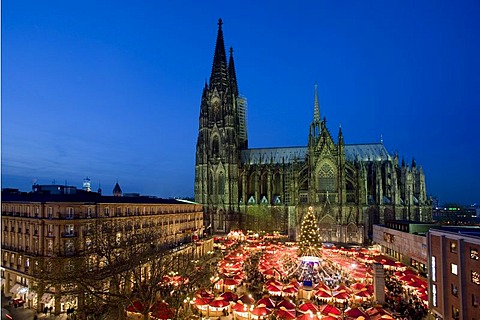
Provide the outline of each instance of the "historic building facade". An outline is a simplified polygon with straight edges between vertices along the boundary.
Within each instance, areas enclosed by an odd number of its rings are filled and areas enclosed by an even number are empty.
[[[246,114],[246,100],[239,95],[232,48],[227,62],[221,19],[219,25],[210,80],[203,88],[200,110],[198,139],[196,149],[195,200],[204,205],[206,223],[211,226],[213,232],[226,232],[234,228],[269,232],[276,231],[287,233],[292,239],[296,239],[301,219],[309,206],[313,206],[319,225],[323,241],[364,243],[371,233],[373,224],[394,220],[431,221],[431,208],[426,195],[425,178],[422,168],[416,165],[415,161],[408,165],[396,155],[390,154],[382,143],[358,144],[345,144],[341,127],[335,141],[326,125],[326,118],[321,118],[316,85],[314,95],[314,111],[306,146],[298,147],[263,148],[248,148]]]
[[[135,244],[147,244],[149,249],[158,248],[159,252],[169,252],[172,247],[174,254],[182,254],[182,248],[194,249],[193,256],[200,257],[213,249],[213,240],[195,242],[194,247],[180,244],[190,244],[203,234],[204,226],[202,205],[172,199],[163,199],[147,197],[124,197],[118,194],[114,196],[104,196],[94,192],[82,192],[74,187],[54,186],[42,187],[34,186],[34,192],[28,193],[11,190],[2,191],[2,213],[1,217],[2,233],[2,258],[1,269],[2,291],[8,296],[25,300],[28,306],[40,310],[51,306],[56,314],[63,312],[70,307],[81,308],[83,303],[79,293],[68,284],[59,283],[54,286],[45,286],[42,271],[42,264],[48,259],[54,259],[60,265],[67,265],[70,261],[77,261],[79,257],[93,257],[95,249],[95,240],[113,238],[117,241],[130,241],[134,238],[139,240]]]

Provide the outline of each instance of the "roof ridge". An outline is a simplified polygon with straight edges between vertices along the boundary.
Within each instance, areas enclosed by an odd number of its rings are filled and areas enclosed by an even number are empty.
[[[307,146],[288,146],[286,147],[267,147],[253,148],[249,148],[242,151],[244,151],[264,149],[285,149],[302,148],[307,148]]]

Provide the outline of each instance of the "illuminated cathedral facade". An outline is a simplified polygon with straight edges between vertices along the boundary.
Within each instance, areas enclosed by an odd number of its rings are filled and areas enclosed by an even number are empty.
[[[228,232],[233,229],[251,230],[257,232],[277,232],[288,235],[292,240],[298,240],[301,222],[309,207],[313,207],[314,213],[319,226],[321,241],[365,244],[372,233],[372,225],[391,220],[431,221],[431,206],[426,194],[425,177],[422,168],[413,161],[408,165],[395,154],[390,154],[382,142],[363,144],[346,144],[340,127],[335,140],[327,127],[325,118],[321,119],[317,90],[315,85],[313,104],[314,110],[306,146],[296,147],[248,148],[246,113],[246,99],[239,94],[232,48],[227,61],[221,20],[219,20],[215,50],[209,83],[205,83],[201,99],[198,138],[196,148],[195,183],[195,201],[204,205],[204,220],[212,233]]]

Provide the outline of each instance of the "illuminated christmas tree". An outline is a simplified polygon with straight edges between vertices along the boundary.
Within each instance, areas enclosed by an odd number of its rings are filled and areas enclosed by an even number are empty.
[[[299,256],[313,256],[318,257],[320,253],[318,252],[321,247],[321,242],[320,237],[319,230],[315,216],[313,212],[313,208],[309,207],[307,212],[302,221],[301,228],[300,240],[299,245]]]
[[[315,283],[321,282],[323,269],[321,263],[322,263],[320,250],[321,244],[318,225],[313,212],[313,208],[309,207],[307,212],[302,221],[299,245],[299,264],[296,272],[299,280],[303,282],[304,287],[313,287]]]

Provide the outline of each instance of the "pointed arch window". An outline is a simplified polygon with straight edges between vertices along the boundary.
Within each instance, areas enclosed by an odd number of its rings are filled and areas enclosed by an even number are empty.
[[[251,196],[255,195],[256,187],[256,175],[255,173],[251,173],[248,179],[248,195]]]
[[[218,213],[218,225],[217,229],[224,230],[225,218],[225,212],[222,210],[221,209]]]
[[[273,182],[273,193],[277,195],[283,194],[282,189],[281,177],[279,173],[277,173],[274,175]]]
[[[320,192],[335,192],[336,190],[336,179],[335,172],[333,168],[333,167],[326,163],[320,167],[320,169],[318,175],[318,188]]]
[[[261,177],[261,188],[260,193],[264,195],[266,195],[268,192],[268,179],[267,174],[263,174]]]
[[[221,172],[218,177],[218,185],[217,194],[220,195],[224,195],[225,191],[225,177],[223,172]]]
[[[213,194],[214,191],[213,186],[213,178],[211,174],[208,177],[208,184],[207,189],[208,187],[208,192],[209,194]]]
[[[216,158],[219,157],[219,141],[218,137],[214,137],[212,143],[212,157]]]

